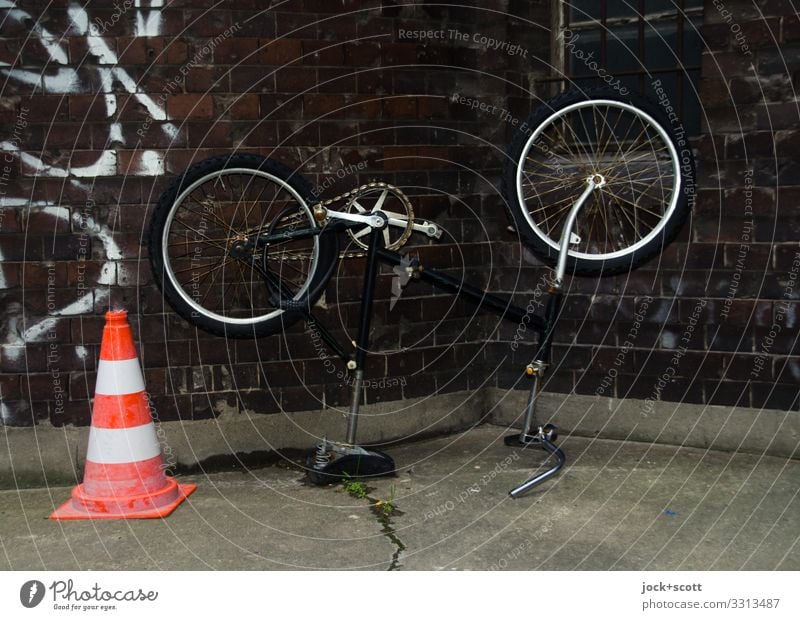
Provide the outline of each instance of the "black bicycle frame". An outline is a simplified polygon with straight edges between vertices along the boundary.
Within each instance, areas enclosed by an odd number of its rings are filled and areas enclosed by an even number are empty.
[[[280,308],[289,307],[302,313],[306,322],[313,325],[323,340],[336,355],[348,363],[348,368],[355,371],[353,398],[347,424],[347,446],[356,447],[356,432],[361,388],[369,343],[369,335],[379,261],[391,267],[403,266],[409,270],[409,283],[415,279],[428,282],[441,289],[456,295],[506,320],[529,325],[539,336],[539,345],[536,355],[526,368],[526,373],[533,381],[529,394],[520,434],[506,437],[506,444],[515,447],[538,445],[556,458],[554,466],[511,490],[510,495],[516,498],[557,473],[565,463],[565,454],[552,443],[556,433],[534,423],[535,406],[543,376],[550,360],[553,333],[563,297],[562,288],[558,282],[553,282],[548,289],[548,300],[543,318],[505,299],[480,289],[439,271],[423,267],[416,258],[411,260],[397,252],[386,250],[383,246],[382,229],[373,228],[367,250],[360,310],[359,328],[354,356],[348,356],[335,338],[316,319],[311,312],[309,300],[281,300],[283,291],[280,280],[256,262],[249,250],[280,242],[314,237],[324,234],[336,234],[352,228],[362,228],[365,223],[336,220],[324,226],[260,235],[239,246],[237,258],[241,260],[249,257],[251,266],[261,274]],[[380,461],[390,458],[380,453],[375,453]],[[381,213],[386,227],[386,217]]]

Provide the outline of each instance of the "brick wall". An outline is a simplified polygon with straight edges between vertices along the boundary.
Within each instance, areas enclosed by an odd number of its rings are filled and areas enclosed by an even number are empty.
[[[572,294],[563,313],[555,363],[546,390],[643,399],[642,414],[647,416],[653,400],[797,410],[800,366],[798,339],[800,221],[797,216],[800,109],[795,95],[800,67],[797,17],[784,1],[757,1],[705,2],[703,36],[705,40],[699,89],[703,115],[702,136],[692,140],[696,161],[696,206],[691,223],[659,259],[628,275],[600,280],[572,280]],[[500,371],[500,387],[517,384],[519,367]],[[501,328],[501,341],[513,337],[514,325]],[[532,282],[540,272],[534,267],[522,267],[532,273],[520,280]]]
[[[67,3],[21,2],[3,23],[1,45],[3,141],[2,194],[0,310],[6,318],[0,330],[3,424],[88,424],[103,312],[113,305],[129,309],[155,411],[160,419],[200,419],[243,408],[265,413],[337,407],[349,403],[348,383],[329,371],[300,324],[286,334],[256,341],[226,341],[197,331],[165,307],[151,279],[143,234],[153,204],[169,179],[192,162],[232,150],[270,155],[296,167],[329,196],[375,178],[406,188],[419,215],[433,219],[448,230],[443,241],[419,247],[423,260],[528,303],[539,301],[535,286],[545,271],[509,234],[498,191],[498,173],[514,119],[530,109],[536,77],[548,74],[550,3],[505,1],[474,8],[377,2],[294,1],[265,11],[249,0],[214,3],[195,0],[151,8],[95,3],[85,11]],[[698,185],[696,217],[660,260],[624,277],[574,280],[562,317],[548,390],[611,396],[795,409],[800,366],[796,342],[797,292],[787,290],[800,237],[794,210],[796,161],[790,156],[799,117],[791,86],[797,84],[797,23],[779,2],[761,2],[764,19],[742,2],[725,3],[736,18],[737,30],[708,2],[702,85],[706,134],[696,141]],[[421,284],[408,289],[390,312],[391,272],[381,275],[373,332],[375,350],[367,370],[369,378],[394,380],[391,386],[366,390],[367,401],[392,400],[483,386],[526,387],[520,376],[534,345],[511,346],[518,329]],[[329,287],[319,318],[345,339],[355,333],[362,262],[348,258]],[[519,44],[526,54],[495,52],[451,32]],[[487,113],[453,102],[453,94],[480,100],[512,114]],[[408,39],[405,31],[444,31],[443,38]],[[751,205],[753,225],[744,259],[740,247]],[[750,56],[742,51],[739,31],[749,45]]]
[[[482,34],[504,42],[522,22],[491,11],[452,7],[403,7],[390,2],[287,2],[272,10],[257,10],[258,2],[236,0],[222,4],[195,0],[164,3],[162,8],[134,8],[131,3],[95,3],[85,11],[73,3],[23,2],[10,11],[2,30],[3,89],[2,118],[7,149],[0,244],[2,255],[2,420],[8,426],[48,420],[54,424],[88,424],[104,310],[115,306],[129,309],[155,411],[161,420],[203,418],[242,408],[264,413],[332,407],[349,403],[348,382],[327,371],[309,336],[299,324],[285,335],[254,341],[226,341],[197,331],[165,307],[151,278],[144,235],[152,206],[171,175],[208,156],[233,150],[272,156],[302,171],[314,185],[326,185],[325,197],[375,178],[407,188],[419,216],[433,218],[448,230],[442,242],[420,249],[425,259],[458,275],[481,271],[506,224],[492,183],[508,133],[507,124],[450,101],[455,92],[503,107],[513,83],[525,87],[545,66],[536,59],[487,53],[479,44],[454,38],[414,40],[402,31],[437,30]],[[468,370],[484,358],[482,336],[490,323],[467,306],[424,286],[413,290],[389,313],[391,272],[382,275],[373,323],[375,349],[408,351],[371,357],[368,372],[373,379],[390,378],[392,386],[366,390],[369,402],[460,390],[484,379]],[[356,324],[362,262],[349,258],[330,287],[320,317],[339,337],[352,337]],[[520,3],[512,9],[525,19],[546,23],[547,9],[538,3]],[[543,28],[534,28],[525,42],[533,55],[546,58],[548,41]]]

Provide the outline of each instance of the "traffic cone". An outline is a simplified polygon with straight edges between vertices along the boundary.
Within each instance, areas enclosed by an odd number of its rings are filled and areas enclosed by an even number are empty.
[[[101,346],[95,395],[83,483],[73,488],[71,499],[49,516],[54,520],[157,518],[168,516],[197,486],[192,484],[178,484],[175,479],[165,475],[160,448],[126,311],[107,311]]]

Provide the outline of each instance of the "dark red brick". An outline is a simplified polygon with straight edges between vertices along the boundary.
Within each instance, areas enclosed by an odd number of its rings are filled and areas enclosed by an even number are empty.
[[[259,63],[268,66],[277,66],[281,67],[295,62],[299,60],[303,54],[326,46],[321,43],[302,42],[298,39],[286,38],[278,39],[262,39],[258,41],[256,57]],[[308,57],[302,61],[310,64]],[[321,56],[313,59],[318,61],[322,60]],[[333,64],[328,62],[322,62],[318,64]],[[307,44],[311,46],[304,49]]]
[[[407,187],[418,216],[437,220],[456,238],[419,246],[424,263],[509,295],[524,306],[546,268],[507,231],[501,196],[495,186],[511,127],[449,104],[453,92],[475,93],[523,118],[538,102],[500,82],[424,67],[427,62],[487,71],[529,88],[530,68],[524,61],[468,49],[398,40],[396,30],[430,28],[431,19],[454,24],[474,22],[474,10],[443,7],[385,7],[346,14],[364,6],[348,3],[335,11],[322,2],[292,2],[251,19],[260,8],[254,0],[238,0],[223,8],[211,8],[212,2],[181,0],[162,10],[162,36],[135,38],[130,19],[108,31],[119,65],[155,102],[165,93],[170,121],[152,120],[146,105],[114,83],[116,111],[109,119],[102,80],[95,66],[76,66],[89,49],[62,8],[53,9],[50,28],[67,34],[78,80],[67,98],[48,92],[25,102],[18,96],[31,88],[10,82],[8,110],[0,111],[0,120],[11,125],[21,105],[28,106],[25,149],[60,168],[92,165],[107,151],[113,151],[117,167],[82,182],[38,174],[34,167],[14,162],[5,194],[69,208],[74,216],[83,209],[112,234],[124,258],[110,262],[93,223],[89,230],[88,262],[78,264],[78,221],[53,218],[37,205],[4,210],[0,249],[3,253],[3,308],[19,306],[35,322],[47,315],[47,259],[55,262],[60,303],[82,296],[68,285],[80,275],[95,298],[94,314],[59,318],[55,327],[64,363],[70,367],[70,407],[55,412],[52,398],[31,403],[55,424],[88,424],[93,372],[83,373],[77,345],[95,355],[109,303],[137,309],[134,328],[155,406],[163,419],[204,419],[229,406],[267,413],[314,408],[349,405],[349,388],[329,378],[301,324],[263,341],[225,341],[205,334],[174,314],[153,284],[145,250],[149,216],[171,177],[201,159],[235,149],[277,157],[318,184],[342,166],[368,161],[369,167],[336,181],[326,196],[376,178]],[[795,54],[797,22],[773,3],[763,5],[766,22],[744,3],[735,3],[737,17],[757,57],[744,57],[731,36],[729,25],[708,14],[703,33],[709,48],[699,89],[712,133],[693,137],[700,190],[692,222],[656,261],[629,275],[573,279],[555,335],[554,368],[547,381],[548,391],[592,393],[617,357],[645,294],[653,297],[633,352],[626,354],[606,395],[648,397],[665,365],[670,364],[699,300],[708,299],[678,367],[677,380],[660,390],[661,399],[792,408],[796,346],[789,327],[775,337],[766,368],[749,390],[746,385],[753,361],[766,339],[794,267],[800,229],[789,213],[800,197],[800,167],[795,163],[800,122],[783,60]],[[536,338],[527,337],[511,351],[516,326],[416,282],[390,312],[392,274],[387,271],[378,280],[372,344],[403,353],[370,356],[368,371],[373,376],[409,376],[405,387],[366,395],[373,401],[477,388],[486,377],[501,388],[526,389],[519,370],[537,350]],[[327,308],[318,315],[346,343],[358,325],[363,261],[347,259],[328,287]],[[21,374],[28,372],[37,392],[49,388],[45,342],[3,353],[2,398],[19,403]],[[756,224],[735,300],[725,305],[737,264],[746,198],[750,197]],[[21,50],[18,40],[0,41],[0,59],[43,65],[49,54],[34,41]],[[522,36],[524,23],[485,16],[481,32],[514,40]],[[163,153],[165,173],[144,177],[143,150]],[[526,17],[547,24],[550,6],[538,2],[524,8]],[[528,49],[547,59],[549,42],[544,32],[530,39]],[[754,168],[755,189],[746,196],[742,176],[748,165]],[[219,38],[204,56],[203,47],[236,24],[234,36]],[[787,325],[800,319],[793,300],[786,313]],[[119,122],[119,136],[110,141],[110,122]],[[770,36],[783,36],[779,55]],[[758,82],[748,66],[757,61]]]
[[[211,118],[213,111],[213,101],[211,97],[206,95],[187,95],[174,95],[168,98],[167,105],[167,111],[169,119],[202,118]]]
[[[238,76],[242,72],[248,72],[253,68],[237,66],[230,70],[225,67],[210,66],[194,66],[189,69],[184,82],[186,93],[198,93],[202,94],[222,92],[230,92],[232,89],[237,92],[244,92],[249,89],[243,86],[243,82],[238,82],[231,87],[231,73]],[[255,79],[264,77],[263,74]]]
[[[257,55],[259,44],[259,39],[234,37],[230,39],[220,41],[213,49],[213,58],[216,65],[258,64],[260,59]]]
[[[167,64],[167,53],[164,49],[165,45],[164,39],[156,37],[121,37],[116,41],[117,57],[117,62],[122,65],[138,65]],[[186,44],[176,40],[170,47],[173,62],[184,62],[186,53]],[[183,54],[179,52],[179,47],[183,47]]]
[[[222,34],[233,25],[232,16],[229,10],[220,10],[219,5],[214,6],[213,3],[190,3],[185,4],[191,9],[183,12],[186,28],[196,37],[201,38],[200,47],[206,43],[205,38],[213,39]],[[238,3],[232,3],[236,8],[240,8]],[[181,6],[174,3],[170,3],[176,7]]]

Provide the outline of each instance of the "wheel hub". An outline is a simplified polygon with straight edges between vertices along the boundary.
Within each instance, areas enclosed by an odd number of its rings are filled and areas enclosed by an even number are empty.
[[[594,173],[589,177],[589,182],[593,185],[595,189],[602,187],[607,183],[606,179],[603,174],[598,173]]]
[[[236,238],[230,243],[229,250],[230,255],[236,257],[241,257],[245,255],[247,251],[247,242],[246,238]]]

